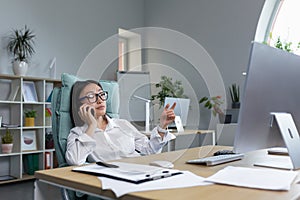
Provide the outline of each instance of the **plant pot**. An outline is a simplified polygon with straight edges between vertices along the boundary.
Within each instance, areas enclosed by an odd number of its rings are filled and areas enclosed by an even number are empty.
[[[20,76],[25,76],[27,72],[28,68],[28,63],[27,63],[24,61],[14,61],[13,64],[13,71],[15,75]]]
[[[13,144],[12,143],[10,144],[3,144],[1,145],[2,149],[2,153],[11,153],[12,152]]]
[[[231,123],[231,117],[233,117],[229,114],[219,114],[219,122],[222,124],[226,124]]]
[[[35,125],[35,118],[31,118],[27,117],[25,119],[25,126],[28,127],[34,127]]]
[[[237,109],[240,108],[240,102],[232,102],[232,107],[233,109]]]

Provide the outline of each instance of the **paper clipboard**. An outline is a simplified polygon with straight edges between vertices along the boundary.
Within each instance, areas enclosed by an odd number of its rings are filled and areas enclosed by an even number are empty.
[[[119,168],[111,168],[100,166],[96,164],[92,164],[73,168],[72,171],[90,174],[92,175],[105,177],[137,184],[143,183],[148,181],[152,181],[164,178],[167,178],[176,175],[182,174],[182,172],[178,170],[172,169],[168,169],[147,165],[119,162],[112,162],[110,163],[119,166]]]

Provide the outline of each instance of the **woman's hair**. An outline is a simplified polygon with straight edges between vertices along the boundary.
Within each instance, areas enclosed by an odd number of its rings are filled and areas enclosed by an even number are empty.
[[[80,94],[85,87],[90,84],[94,84],[98,85],[101,89],[103,89],[100,83],[96,81],[92,80],[87,80],[85,81],[79,81],[75,82],[72,88],[71,95],[71,107],[72,119],[75,126],[82,126],[84,123],[81,119],[78,113],[79,111],[79,109],[82,104],[83,103],[79,100]]]

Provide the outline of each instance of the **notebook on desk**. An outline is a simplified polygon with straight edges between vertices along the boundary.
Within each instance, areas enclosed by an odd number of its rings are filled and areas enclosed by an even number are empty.
[[[121,162],[111,162],[111,164],[116,165],[119,167],[117,168],[112,168],[96,165],[98,164],[92,164],[73,168],[72,171],[85,173],[114,179],[128,182],[137,184],[149,181],[151,181],[163,178],[167,178],[175,175],[182,174],[182,172],[178,170],[172,169],[167,169],[159,167],[154,166],[137,164]]]

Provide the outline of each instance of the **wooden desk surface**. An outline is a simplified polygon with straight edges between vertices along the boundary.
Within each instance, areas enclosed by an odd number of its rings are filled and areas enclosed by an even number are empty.
[[[203,198],[207,200],[226,199],[241,199],[245,200],[249,199],[254,200],[267,199],[278,200],[285,199],[287,200],[300,198],[300,184],[297,184],[299,177],[297,177],[289,191],[275,191],[261,190],[214,184],[215,185],[193,187],[178,189],[173,189],[152,191],[131,193],[124,196],[120,199],[160,199],[167,200],[198,199]],[[162,154],[133,158],[123,159],[122,161],[145,164],[155,160],[168,160],[173,162],[176,169],[183,170],[188,170],[202,177],[207,177],[215,173],[219,170],[229,165],[236,166],[253,167],[253,160],[257,161],[276,158],[276,157],[268,155],[266,150],[262,150],[251,152],[246,154],[243,160],[215,166],[211,167],[196,165],[185,164],[186,160],[202,157],[209,156],[219,149],[231,149],[231,147],[213,146],[206,146],[184,150],[162,153]],[[66,167],[47,170],[43,170],[35,172],[35,177],[48,182],[81,190],[96,194],[114,198],[115,197],[112,191],[108,190],[101,190],[101,183],[97,177],[89,175],[70,171],[74,167]]]

